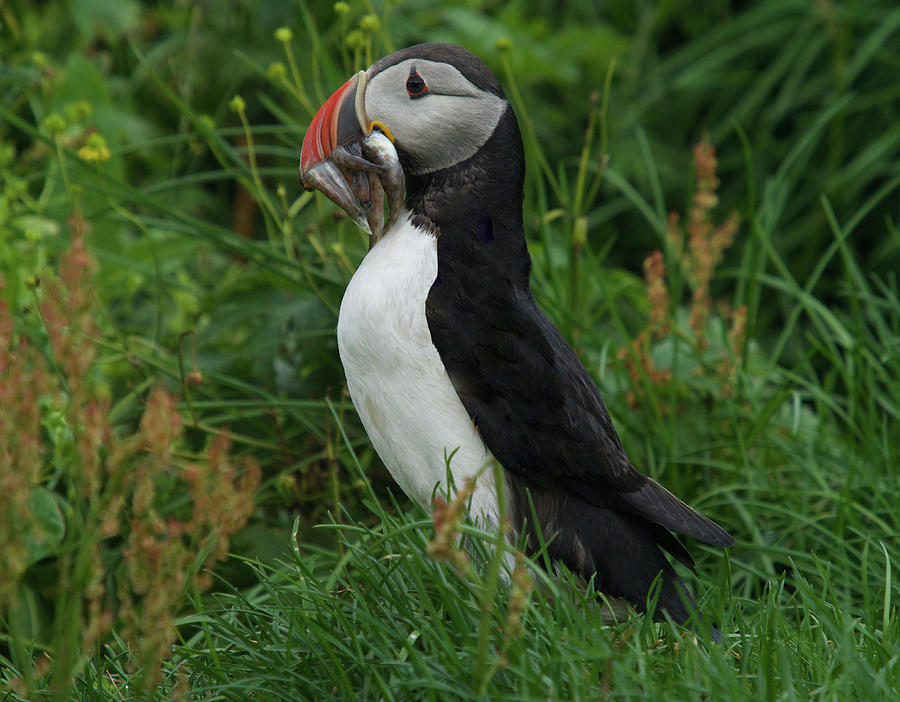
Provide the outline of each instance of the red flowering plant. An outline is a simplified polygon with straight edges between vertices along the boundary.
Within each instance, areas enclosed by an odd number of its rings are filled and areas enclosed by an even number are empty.
[[[143,395],[144,409],[135,427],[117,418],[98,360],[98,311],[91,282],[96,262],[85,246],[86,222],[76,215],[70,221],[72,244],[60,259],[57,276],[48,276],[35,286],[37,325],[11,312],[9,303],[0,296],[0,549],[4,565],[0,588],[0,614],[10,630],[7,658],[13,667],[3,671],[4,684],[21,695],[48,688],[62,694],[95,646],[110,639],[113,628],[127,644],[130,662],[137,673],[129,682],[139,686],[154,684],[176,638],[175,617],[183,611],[188,596],[210,586],[209,570],[227,555],[230,537],[246,523],[253,510],[261,471],[253,460],[229,457],[229,440],[222,434],[214,436],[205,459],[189,459],[180,449],[182,422],[176,398],[159,384]],[[179,500],[159,500],[158,485],[165,483],[167,495],[178,494]],[[177,513],[170,503],[181,503]]]
[[[745,351],[747,311],[744,305],[733,310],[725,303],[715,303],[710,293],[710,284],[726,250],[733,244],[740,220],[737,212],[732,212],[717,226],[712,216],[718,204],[716,171],[717,161],[714,148],[705,140],[694,146],[695,189],[685,228],[678,212],[670,212],[666,232],[667,253],[657,249],[644,260],[644,278],[649,309],[646,324],[629,345],[620,349],[618,355],[625,365],[632,387],[627,396],[632,407],[647,399],[646,382],[655,387],[669,385],[673,379],[673,367],[663,359],[670,355],[662,352],[675,337],[685,342],[694,350],[692,356],[700,361],[690,370],[693,377],[709,380],[726,396],[733,396],[736,367],[741,364]],[[685,278],[691,294],[686,320],[677,314],[678,300],[673,304],[669,274],[673,266]],[[657,394],[660,412],[665,414],[674,409],[661,401]]]

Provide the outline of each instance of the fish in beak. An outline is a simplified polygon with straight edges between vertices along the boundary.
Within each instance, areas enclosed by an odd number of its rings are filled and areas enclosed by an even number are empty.
[[[366,71],[360,71],[335,92],[316,113],[305,135],[301,151],[299,183],[307,190],[318,189],[345,211],[358,226],[370,236],[370,245],[374,245],[385,231],[395,224],[403,204],[405,192],[404,176],[396,150],[386,128],[367,119],[364,106]],[[384,195],[388,198],[388,221],[384,220]]]

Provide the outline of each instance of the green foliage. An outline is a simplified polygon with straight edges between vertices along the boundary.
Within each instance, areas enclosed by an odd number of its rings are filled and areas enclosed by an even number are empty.
[[[213,440],[206,463],[190,463],[173,457],[182,431],[174,400],[162,387],[151,390],[138,429],[113,425],[110,399],[97,368],[91,280],[96,261],[84,250],[83,225],[75,221],[72,248],[60,259],[58,279],[47,276],[35,296],[42,331],[17,328],[5,300],[0,300],[0,366],[5,378],[0,390],[0,541],[5,571],[0,586],[0,614],[7,634],[2,676],[12,691],[26,695],[43,688],[62,699],[91,648],[109,635],[113,620],[132,648],[129,656],[137,671],[130,686],[139,692],[159,676],[158,661],[164,658],[175,636],[174,617],[188,592],[204,589],[210,577],[198,573],[226,557],[230,536],[247,522],[260,478],[258,466],[248,457],[235,467],[227,454],[229,441],[224,434]]]
[[[458,2],[142,3],[105,1],[0,5],[0,292],[8,362],[0,371],[5,410],[29,407],[35,444],[5,443],[2,497],[25,495],[2,537],[4,571],[2,622],[0,678],[19,693],[76,690],[85,699],[130,699],[153,674],[128,631],[129,617],[118,615],[116,587],[90,590],[92,573],[120,576],[129,531],[107,538],[76,480],[85,404],[71,401],[81,375],[54,362],[52,333],[71,330],[90,366],[84,382],[116,444],[139,434],[156,386],[182,398],[175,466],[202,464],[208,448],[227,435],[237,459],[252,456],[264,475],[250,524],[230,541],[238,558],[218,567],[215,598],[182,591],[165,602],[181,637],[154,697],[421,698],[505,699],[592,698],[836,699],[897,696],[897,467],[900,456],[900,295],[898,291],[900,154],[900,10],[891,2],[646,3],[530,0]],[[517,589],[471,578],[425,556],[433,528],[416,507],[389,499],[389,482],[346,399],[333,331],[343,289],[365,252],[363,237],[329,203],[296,187],[297,149],[314,110],[347,75],[396,47],[427,39],[459,42],[480,54],[500,77],[522,124],[527,156],[526,217],[536,297],[579,352],[603,390],[632,462],[732,530],[739,543],[727,556],[696,546],[704,611],[724,633],[725,647],[638,615],[607,628],[587,595],[563,583],[541,581],[522,612],[522,633],[509,634],[508,617]],[[96,264],[86,324],[49,324],[40,312],[63,261],[83,233]],[[709,235],[735,211],[740,226],[703,283],[690,224],[706,192]],[[190,520],[190,487],[167,473],[152,488],[174,519]],[[705,139],[715,148],[717,185],[707,188],[690,148]],[[84,566],[69,592],[51,587],[66,553]],[[476,572],[493,562],[469,526]],[[297,549],[280,563],[298,510]],[[681,212],[682,246],[678,246],[671,212]],[[16,351],[22,338],[39,357]],[[41,676],[53,665],[59,685]],[[90,560],[101,545],[102,569]]]
[[[482,576],[504,556],[484,546],[495,538],[465,525],[476,573],[472,578],[426,556],[433,524],[418,510],[393,515],[374,500],[366,503],[379,522],[374,528],[351,520],[326,523],[318,528],[337,532],[346,551],[341,559],[310,544],[297,544],[292,555],[275,569],[256,566],[260,584],[251,590],[223,592],[181,622],[186,638],[177,651],[160,698],[189,688],[197,696],[237,699],[386,699],[484,700],[700,698],[733,700],[891,697],[900,683],[895,657],[898,629],[889,564],[884,549],[863,550],[865,560],[851,569],[878,578],[886,597],[870,597],[851,608],[842,607],[832,568],[814,560],[799,564],[792,576],[771,577],[761,591],[745,595],[731,583],[760,578],[755,565],[706,553],[700,564],[712,584],[701,605],[727,627],[722,646],[671,623],[657,625],[639,614],[610,627],[592,591],[582,592],[573,580],[549,578],[537,567],[532,571],[539,582],[522,614],[521,628],[513,637],[508,634],[517,591]],[[87,699],[116,699],[127,678],[111,654],[86,671],[83,692]]]

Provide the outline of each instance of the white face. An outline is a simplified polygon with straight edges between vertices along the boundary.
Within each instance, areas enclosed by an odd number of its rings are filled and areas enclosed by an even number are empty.
[[[473,156],[490,137],[507,107],[507,102],[492,93],[479,89],[450,64],[415,58],[408,59],[383,70],[367,81],[365,88],[365,112],[369,120],[383,123],[390,131],[398,148],[409,153],[420,167],[417,172],[430,172],[449,167]],[[411,97],[408,87],[409,77],[417,75],[424,83],[425,90],[419,97]],[[415,79],[410,85],[416,93],[422,84]]]

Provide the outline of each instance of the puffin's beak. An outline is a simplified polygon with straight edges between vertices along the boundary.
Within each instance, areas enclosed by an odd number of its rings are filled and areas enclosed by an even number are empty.
[[[315,115],[305,135],[301,149],[300,182],[307,189],[312,189],[314,185],[306,183],[306,176],[314,166],[326,160],[335,149],[363,136],[369,131],[362,108],[365,85],[365,72],[361,71],[352,77],[327,100]]]
[[[341,147],[359,140],[363,135],[364,118],[357,115],[356,103],[362,104],[365,75],[362,71],[352,77],[327,100],[315,115],[305,135],[301,150],[299,183],[307,190],[318,189],[347,212],[357,225],[371,235],[366,213],[349,182],[336,163],[330,157]]]
[[[317,189],[347,212],[356,224],[371,236],[371,245],[377,241],[383,230],[390,228],[396,220],[402,207],[405,189],[402,169],[387,128],[379,122],[370,123],[364,109],[366,73],[362,70],[350,79],[328,99],[315,115],[305,135],[301,150],[299,183],[307,190]],[[388,195],[389,217],[385,226],[383,198]]]

